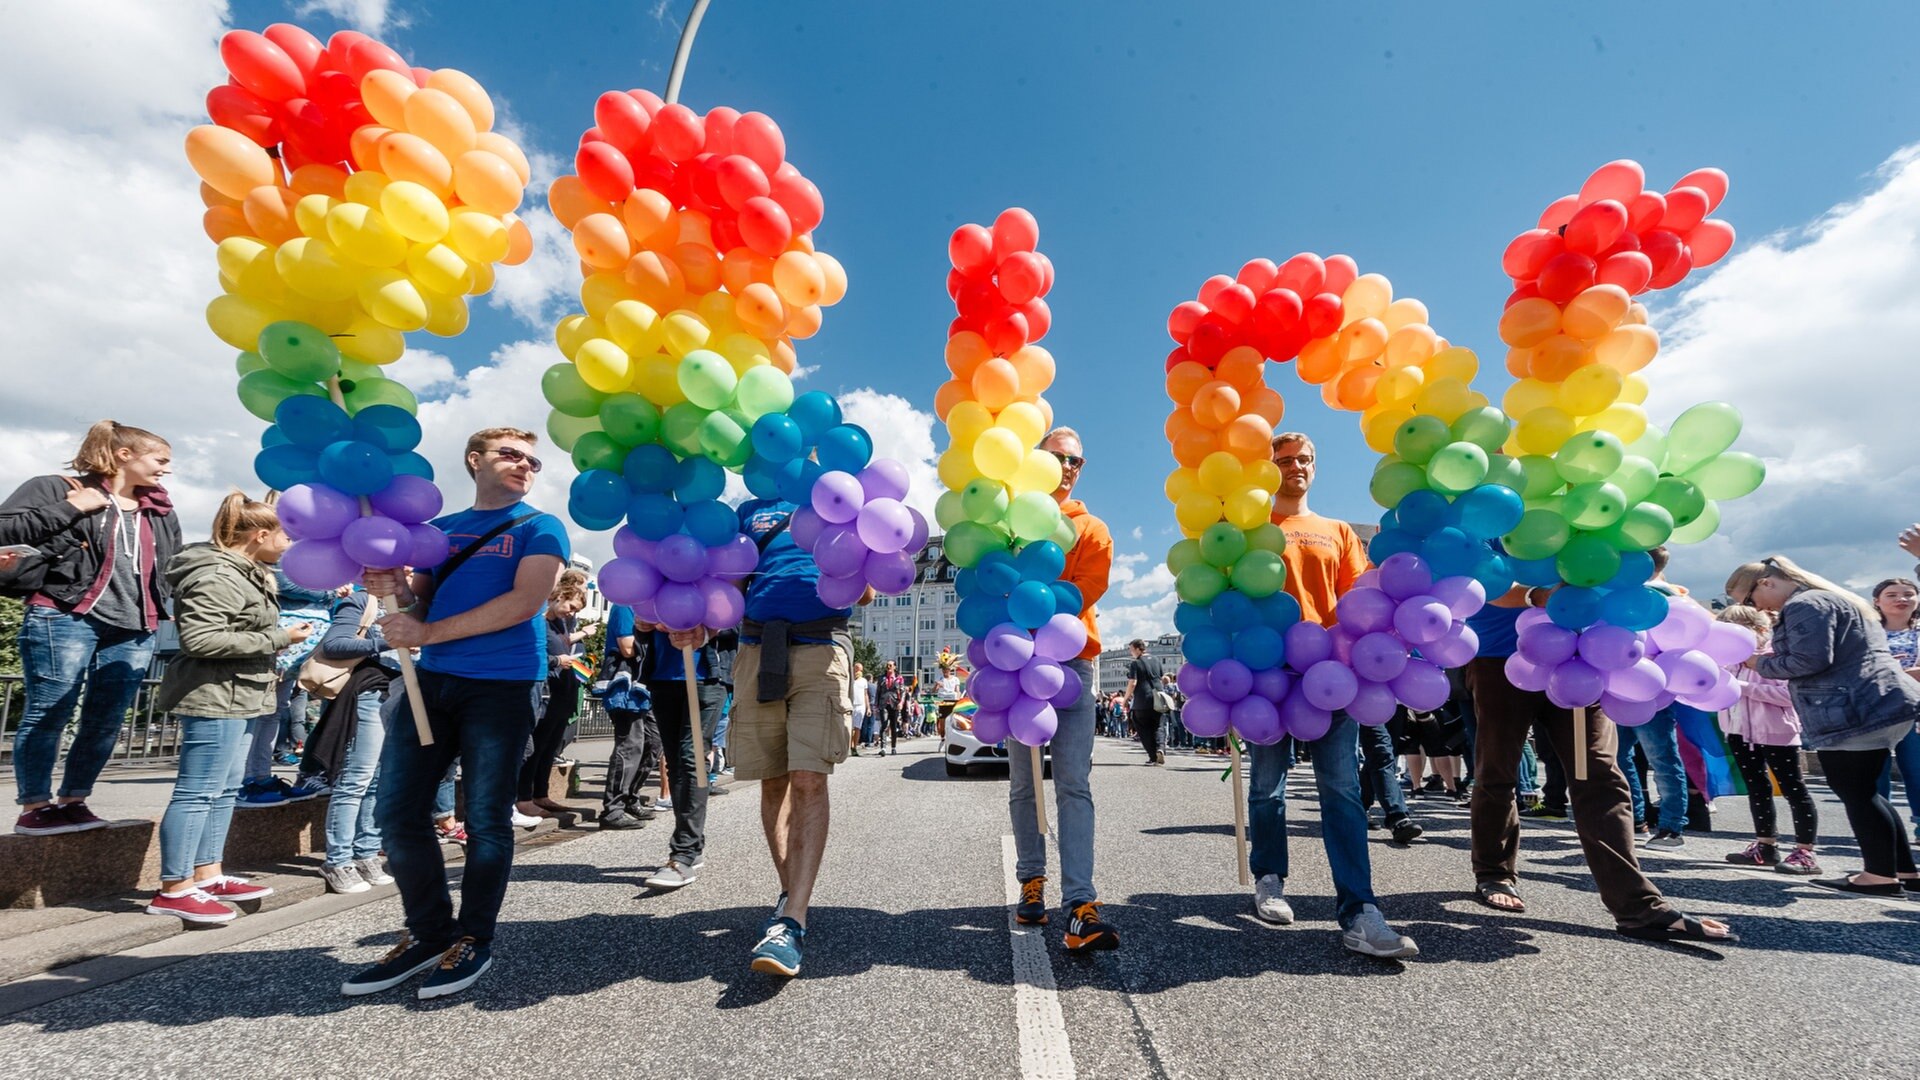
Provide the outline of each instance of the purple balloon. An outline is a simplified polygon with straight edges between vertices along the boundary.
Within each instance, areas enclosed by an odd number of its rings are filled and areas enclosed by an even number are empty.
[[[852,523],[859,514],[865,499],[859,480],[851,474],[839,471],[831,471],[822,474],[816,481],[810,495],[811,506],[823,521],[832,524]]]
[[[912,517],[914,524],[913,532],[904,550],[916,554],[925,548],[928,542],[930,534],[929,524],[924,516],[916,509],[909,507],[909,512]]]
[[[1551,669],[1536,664],[1518,652],[1507,657],[1504,666],[1504,672],[1508,680],[1515,688],[1530,692],[1545,692]]]
[[[1087,634],[1084,622],[1072,615],[1061,613],[1054,616],[1034,632],[1036,654],[1050,660],[1062,662],[1077,658],[1086,646]]]
[[[1359,683],[1354,671],[1337,660],[1329,659],[1313,664],[1303,675],[1299,683],[1300,693],[1312,706],[1329,712],[1346,708],[1352,701],[1357,693]]]
[[[1550,701],[1560,708],[1574,708],[1592,705],[1598,701],[1605,689],[1605,678],[1602,672],[1579,658],[1570,658],[1555,666],[1548,677],[1547,694]]]
[[[981,742],[990,745],[1004,741],[1009,733],[1007,712],[1003,710],[990,710],[982,707],[973,715],[973,736]]]
[[[599,589],[611,602],[631,606],[651,599],[658,591],[663,581],[657,569],[646,561],[627,557],[616,557],[601,568],[598,577]]]
[[[965,651],[969,667],[976,672],[991,667],[986,655],[984,642],[978,639],[969,639]]]
[[[1281,720],[1288,733],[1300,740],[1311,742],[1325,736],[1330,729],[1333,717],[1331,712],[1314,706],[1305,698],[1303,687],[1297,687],[1279,708]]]
[[[1231,722],[1227,704],[1205,693],[1190,694],[1187,702],[1181,713],[1182,722],[1195,736],[1203,738],[1217,738],[1225,735]]]
[[[916,581],[917,571],[913,557],[906,552],[897,550],[890,552],[872,552],[865,557],[863,569],[865,580],[881,593],[889,595],[900,595],[908,591]]]
[[[727,542],[717,547],[708,549],[708,572],[717,578],[738,579],[752,573],[758,566],[760,551],[752,539],[742,534],[737,534]]]
[[[295,542],[282,557],[279,566],[297,585],[313,590],[331,590],[356,580],[362,572],[362,566],[344,551],[338,541],[309,539]]]
[[[407,525],[384,516],[371,516],[358,519],[347,526],[340,536],[340,545],[345,553],[364,567],[374,569],[393,569],[407,565],[412,538]]]
[[[706,604],[703,625],[715,630],[731,629],[738,626],[744,617],[744,597],[740,590],[729,581],[707,576],[697,583],[705,599]]]
[[[1361,681],[1353,701],[1347,707],[1348,714],[1362,725],[1378,727],[1389,722],[1397,710],[1399,702],[1389,685],[1377,682]]]
[[[1285,734],[1276,705],[1260,696],[1247,696],[1233,703],[1229,708],[1229,721],[1232,727],[1245,741],[1258,745],[1270,745],[1279,741]]]
[[[1361,678],[1375,682],[1387,682],[1405,668],[1409,655],[1405,644],[1392,634],[1376,632],[1364,635],[1355,642],[1352,652],[1352,667]]]
[[[821,535],[827,524],[820,516],[809,507],[801,506],[792,513],[788,530],[796,545],[802,549],[811,552],[816,549]]]
[[[1720,680],[1711,688],[1701,693],[1679,699],[1682,703],[1701,710],[1713,712],[1728,708],[1740,700],[1741,693],[1738,685],[1729,673],[1722,669]]]
[[[1618,725],[1629,727],[1637,727],[1646,723],[1657,713],[1662,706],[1652,701],[1639,702],[1621,698],[1611,694],[1603,694],[1598,703],[1605,716]]]
[[[1191,662],[1184,662],[1176,675],[1176,684],[1181,692],[1191,697],[1200,694],[1207,693],[1207,670]]]
[[[1714,622],[1712,614],[1698,604],[1683,599],[1675,598],[1670,602],[1667,617],[1648,634],[1662,652],[1694,649],[1705,639]]]
[[[1065,683],[1064,675],[1065,669],[1056,662],[1036,656],[1019,674],[1018,680],[1021,691],[1027,696],[1042,701],[1050,701],[1059,694]]]
[[[867,585],[865,579],[861,575],[847,576],[838,576],[822,574],[816,584],[816,593],[827,606],[838,609],[854,607],[865,593]]]
[[[1392,626],[1396,605],[1394,599],[1381,590],[1356,588],[1341,596],[1336,605],[1336,613],[1339,623],[1360,634],[1388,629]]]
[[[282,527],[291,538],[298,540],[337,538],[346,527],[361,516],[357,499],[322,483],[295,485],[286,489],[275,505]]]
[[[652,561],[656,549],[653,542],[642,539],[629,526],[623,525],[614,530],[612,545],[615,556],[623,558],[638,558]]]
[[[895,459],[885,458],[875,458],[858,476],[865,498],[869,503],[876,499],[903,500],[911,486],[910,475],[905,465]]]
[[[1333,647],[1330,636],[1324,627],[1316,623],[1301,621],[1287,629],[1284,636],[1286,663],[1297,672],[1303,672],[1314,664],[1327,659],[1332,655]]]
[[[1049,742],[1056,734],[1058,723],[1057,714],[1053,707],[1044,701],[1022,696],[1007,712],[1009,733],[1016,741],[1029,746],[1038,746]]]
[[[1025,631],[1011,623],[1000,623],[987,633],[984,639],[988,661],[991,665],[1004,671],[1017,672],[1026,666],[1033,655],[1033,640]]]
[[[1457,668],[1465,665],[1478,655],[1479,639],[1474,630],[1464,623],[1455,623],[1447,634],[1436,640],[1420,647],[1422,655],[1428,660],[1442,668]]]
[[[706,614],[706,598],[697,586],[689,583],[669,580],[662,584],[651,600],[658,615],[657,621],[663,624],[670,630],[687,630],[699,625]]]
[[[1447,606],[1455,619],[1465,619],[1479,611],[1486,603],[1485,587],[1476,578],[1461,576],[1437,579],[1428,593]]]
[[[905,505],[893,499],[884,498],[867,501],[858,514],[856,527],[860,537],[875,552],[898,552],[905,549],[913,534],[914,524],[911,513]]]
[[[1329,634],[1332,647],[1331,659],[1335,660],[1351,668],[1352,652],[1353,647],[1361,635],[1350,628],[1342,625],[1336,625],[1330,629]]]
[[[1440,668],[1425,660],[1413,658],[1402,673],[1388,683],[1394,694],[1411,709],[1422,712],[1435,710],[1445,705],[1452,693],[1448,678]]]
[[[1549,668],[1574,657],[1577,650],[1578,638],[1575,632],[1548,622],[1539,622],[1519,632],[1517,643],[1519,653],[1534,663]]]
[[[1355,578],[1352,588],[1380,588],[1380,573],[1378,568],[1370,568]]]
[[[661,622],[653,597],[635,602],[633,606],[636,622],[656,625]]]
[[[1752,656],[1757,648],[1757,639],[1753,632],[1745,627],[1730,623],[1716,622],[1709,630],[1697,649],[1721,666],[1732,666],[1740,664]]]
[[[988,665],[975,670],[968,681],[968,693],[983,709],[1005,710],[1021,695],[1019,673],[1006,671]]]
[[[410,539],[407,565],[417,570],[430,569],[445,561],[451,553],[449,539],[445,533],[430,524],[417,524],[408,526]]]
[[[1644,658],[1627,667],[1606,672],[1607,692],[1612,696],[1635,702],[1651,701],[1666,690],[1666,673],[1652,660]]]
[[[430,520],[441,512],[444,498],[435,484],[426,478],[410,474],[396,473],[386,488],[369,495],[369,502],[374,510],[405,524],[416,524]]]
[[[1062,665],[1061,670],[1063,677],[1062,687],[1049,702],[1056,710],[1070,708],[1078,704],[1084,691],[1084,685],[1079,676],[1072,668]]]
[[[694,538],[685,534],[675,534],[659,542],[656,552],[656,564],[662,575],[670,581],[691,584],[707,574],[708,567],[707,550]]]
[[[1277,705],[1285,699],[1291,689],[1293,681],[1287,672],[1279,668],[1261,669],[1254,673],[1252,693],[1264,698]]]
[[[1600,622],[1580,633],[1578,639],[1578,651],[1580,658],[1602,671],[1611,672],[1630,667],[1646,656],[1646,645],[1640,634],[1626,628]]]
[[[1705,653],[1692,649],[1682,649],[1673,651],[1663,651],[1654,661],[1666,675],[1666,688],[1680,697],[1702,694],[1714,687],[1719,680],[1721,671]]]
[[[1429,593],[1434,580],[1431,570],[1424,560],[1412,552],[1399,552],[1389,557],[1379,565],[1379,587],[1395,600],[1404,600],[1410,597]]]
[[[1217,662],[1208,670],[1207,683],[1211,695],[1230,704],[1245,698],[1252,689],[1253,675],[1243,662],[1227,657]]]
[[[1535,625],[1551,623],[1551,617],[1544,608],[1529,608],[1521,612],[1516,621],[1516,632],[1523,632]]]
[[[1453,617],[1449,608],[1434,597],[1422,594],[1411,597],[1401,602],[1396,609],[1393,618],[1393,627],[1405,640],[1414,645],[1423,645],[1436,640],[1445,635],[1452,626]]]
[[[817,544],[812,550],[814,560],[823,575],[842,577],[854,577],[862,574],[869,551],[851,527],[842,525],[829,525],[822,532]]]

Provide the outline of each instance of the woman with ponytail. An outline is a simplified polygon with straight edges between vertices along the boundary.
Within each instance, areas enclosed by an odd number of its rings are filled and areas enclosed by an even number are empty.
[[[291,543],[271,506],[234,491],[223,501],[214,518],[212,542],[189,545],[170,563],[166,574],[174,596],[182,652],[167,665],[155,706],[174,712],[182,727],[179,775],[160,827],[162,887],[146,911],[209,924],[230,921],[236,913],[221,902],[263,898],[272,891],[223,874],[221,863],[225,840],[243,775],[250,722],[275,717],[275,653],[311,636],[310,624],[281,628],[273,569]]]
[[[70,466],[76,476],[46,475],[27,480],[0,507],[0,545],[31,549],[0,568],[0,593],[27,601],[18,643],[25,678],[26,702],[14,739],[13,760],[20,813],[14,831],[26,835],[50,835],[104,827],[108,823],[90,812],[84,802],[112,753],[153,655],[155,630],[166,615],[165,566],[181,545],[180,527],[161,480],[170,472],[171,449],[163,437],[104,419],[90,427]],[[86,698],[57,799],[51,783],[63,732],[72,719],[84,688]]]

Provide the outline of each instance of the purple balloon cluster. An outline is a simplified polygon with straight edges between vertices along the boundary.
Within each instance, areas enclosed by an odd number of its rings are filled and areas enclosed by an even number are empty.
[[[978,707],[973,717],[973,735],[984,743],[998,743],[1009,736],[1027,746],[1038,746],[1051,740],[1058,728],[1057,710],[1073,705],[1084,691],[1079,675],[1065,664],[1083,652],[1088,638],[1085,625],[1077,616],[1058,613],[1031,633],[1012,622],[998,624],[984,637],[970,641],[966,654],[973,668],[967,691]]]
[[[816,586],[820,599],[832,608],[852,607],[870,586],[879,593],[895,596],[906,592],[916,580],[916,556],[926,547],[930,529],[924,516],[903,502],[911,486],[907,467],[894,459],[874,459],[857,473],[835,470],[822,473],[813,484],[808,504],[796,510],[790,527],[796,544],[809,553],[821,572]]]
[[[1708,611],[1694,602],[1673,598],[1666,619],[1647,631],[1634,631],[1600,621],[1579,633],[1554,624],[1543,609],[1526,610],[1518,621],[1518,650],[1506,660],[1506,675],[1517,688],[1545,692],[1554,704],[1565,709],[1598,705],[1615,723],[1638,727],[1675,701],[1706,711],[1719,711],[1738,701],[1739,689],[1728,669],[1753,655],[1757,640],[1747,628],[1716,621]]]
[[[681,631],[702,625],[716,630],[737,627],[744,616],[744,598],[737,582],[755,570],[760,552],[750,537],[736,533],[724,542],[710,547],[682,531],[656,541],[646,540],[624,525],[614,534],[615,557],[602,567],[598,579],[600,591],[612,602],[632,606],[637,619]]]
[[[321,482],[294,485],[281,494],[276,507],[283,529],[295,541],[279,564],[292,581],[306,588],[328,590],[358,580],[363,569],[431,568],[449,556],[449,540],[442,530],[425,523],[440,513],[444,501],[434,482],[412,474],[394,474],[386,487],[367,495],[365,508],[360,499]]]

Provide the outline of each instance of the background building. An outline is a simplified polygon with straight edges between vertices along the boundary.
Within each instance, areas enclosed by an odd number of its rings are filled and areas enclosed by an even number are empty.
[[[1128,669],[1133,657],[1126,641],[1120,641],[1114,648],[1106,649],[1099,654],[1095,670],[1095,693],[1123,692],[1126,687]],[[1159,658],[1164,672],[1176,675],[1183,661],[1180,652],[1183,635],[1171,633],[1147,640],[1147,654]]]
[[[944,557],[943,537],[932,537],[917,560],[915,584],[900,596],[878,596],[870,606],[854,608],[851,623],[853,634],[873,643],[883,660],[893,660],[902,674],[920,680],[923,686],[930,686],[939,679],[936,661],[943,648],[963,655],[968,640],[957,627],[955,617],[958,601],[954,586],[955,567]]]

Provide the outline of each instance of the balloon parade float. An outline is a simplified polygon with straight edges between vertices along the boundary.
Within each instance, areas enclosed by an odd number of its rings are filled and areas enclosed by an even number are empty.
[[[409,331],[454,337],[468,326],[467,298],[490,290],[496,263],[516,264],[529,256],[532,236],[515,215],[530,175],[527,159],[513,142],[495,130],[492,100],[472,78],[456,70],[413,68],[392,49],[357,31],[340,31],[323,44],[298,26],[275,24],[262,33],[231,30],[219,45],[230,79],[206,97],[212,123],[192,128],[185,141],[187,159],[203,182],[204,227],[215,244],[222,293],[206,309],[211,330],[238,350],[239,400],[268,425],[254,467],[261,482],[281,492],[277,512],[293,544],[281,563],[289,577],[306,588],[331,589],[359,579],[363,569],[430,568],[449,556],[447,537],[428,523],[443,506],[430,465],[416,450],[421,438],[414,392],[381,372],[404,354]],[[421,742],[431,743],[410,657],[400,654]]]

